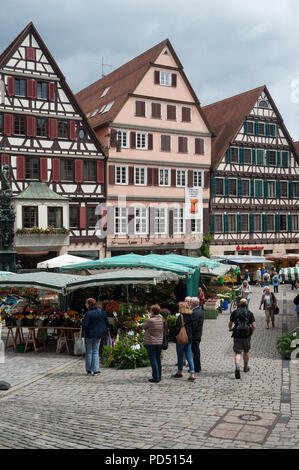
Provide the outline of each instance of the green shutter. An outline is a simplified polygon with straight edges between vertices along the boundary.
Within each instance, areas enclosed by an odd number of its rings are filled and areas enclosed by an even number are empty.
[[[268,149],[266,152],[266,165],[269,166],[270,164],[270,152]]]
[[[254,222],[254,214],[249,214],[249,232],[252,233],[255,231]]]
[[[276,160],[276,164],[279,168],[281,165],[281,153],[282,152],[278,151],[276,153],[277,157]]]
[[[282,167],[287,168],[289,167],[289,153],[287,152],[282,152]]]
[[[248,124],[246,120],[244,123],[244,134],[248,134]]]
[[[294,198],[294,183],[293,181],[289,181],[289,198]]]
[[[262,229],[263,233],[267,233],[268,229],[267,218],[267,214],[262,214]]]
[[[223,229],[224,233],[228,233],[228,216],[229,215],[225,214],[223,216]]]
[[[291,214],[288,214],[288,231],[291,232],[293,231],[293,219]]]
[[[212,196],[216,196],[216,179],[214,176],[212,179]]]
[[[254,124],[254,131],[255,135],[259,135],[259,125],[256,121]]]
[[[211,233],[213,233],[214,235],[215,231],[215,216],[213,213],[211,216]]]
[[[255,185],[254,180],[250,180],[250,197],[254,197],[255,195]]]
[[[227,150],[226,155],[226,163],[231,163],[231,150],[230,146]]]
[[[265,134],[268,138],[271,134],[270,127],[270,124],[266,124],[265,127]]]
[[[238,179],[238,196],[241,197],[242,197],[243,193],[242,192],[242,179]]]
[[[239,162],[240,164],[244,164],[244,148],[239,148]]]
[[[275,232],[280,232],[281,223],[280,216],[279,214],[275,214]]]
[[[273,124],[271,126],[271,136],[276,137],[276,126],[277,125]]]
[[[264,150],[258,149],[257,152],[257,164],[260,165],[264,165]]]
[[[251,157],[252,165],[256,165],[256,151],[257,150],[253,149],[251,151]]]
[[[241,233],[242,231],[242,225],[241,214],[237,214],[237,233]]]
[[[230,193],[229,180],[230,179],[226,178],[224,179],[225,189],[225,196],[229,196]]]
[[[281,196],[281,183],[280,181],[276,181],[276,198],[278,198],[278,200]]]
[[[268,198],[269,197],[268,194],[269,194],[268,191],[268,181],[265,180],[264,183],[264,198]]]

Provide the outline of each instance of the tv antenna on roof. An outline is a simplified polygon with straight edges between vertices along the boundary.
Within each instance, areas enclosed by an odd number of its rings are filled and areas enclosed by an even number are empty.
[[[102,74],[102,78],[105,76],[104,71],[104,67],[106,66],[111,67],[113,66],[109,64],[105,64],[104,62],[104,58],[102,55],[101,66]]]

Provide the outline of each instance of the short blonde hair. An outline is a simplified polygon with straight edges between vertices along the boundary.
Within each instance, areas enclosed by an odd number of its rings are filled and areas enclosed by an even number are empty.
[[[239,306],[242,307],[247,307],[248,305],[248,304],[247,300],[243,298],[243,299],[240,300]]]

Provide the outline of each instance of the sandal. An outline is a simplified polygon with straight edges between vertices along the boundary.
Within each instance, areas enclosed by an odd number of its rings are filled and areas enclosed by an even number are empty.
[[[184,376],[181,374],[177,373],[173,375],[172,376],[172,377],[177,378],[181,378]]]
[[[187,379],[190,381],[195,381],[195,377],[191,377],[191,376]]]

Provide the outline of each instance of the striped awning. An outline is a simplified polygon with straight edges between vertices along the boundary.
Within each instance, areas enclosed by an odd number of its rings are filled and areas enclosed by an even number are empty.
[[[279,275],[279,276],[283,282],[286,281],[292,281],[297,280],[299,283],[299,268],[295,267],[291,268],[285,268],[280,270]]]

